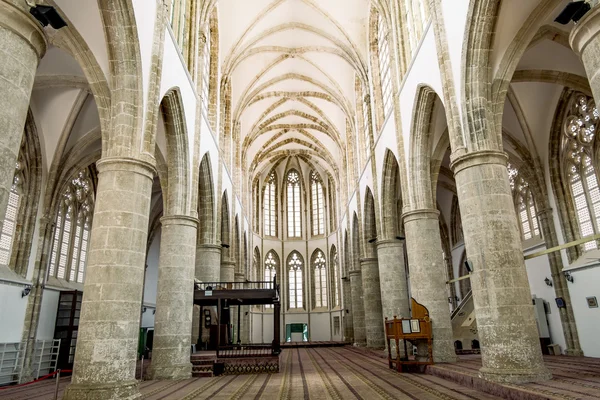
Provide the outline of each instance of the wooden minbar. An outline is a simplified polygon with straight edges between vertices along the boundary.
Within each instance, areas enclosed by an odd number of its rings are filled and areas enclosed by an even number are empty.
[[[424,366],[433,364],[433,348],[432,325],[427,308],[416,302],[413,297],[411,311],[411,318],[397,318],[396,316],[390,321],[386,316],[385,321],[386,338],[388,346],[388,360],[390,369],[395,369],[399,372],[405,372],[412,366]],[[426,360],[416,359],[410,356],[407,350],[407,342],[417,345],[421,343],[426,343],[428,356]],[[396,352],[395,357],[392,357],[392,342],[394,340]],[[404,355],[400,354],[400,341],[403,341]]]

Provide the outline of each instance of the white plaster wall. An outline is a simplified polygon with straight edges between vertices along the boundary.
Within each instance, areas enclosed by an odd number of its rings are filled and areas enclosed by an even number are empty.
[[[598,334],[600,331],[600,308],[589,308],[585,298],[594,296],[600,302],[600,267],[597,265],[591,268],[577,270],[572,273],[574,280],[574,284],[568,283],[570,295],[581,345],[584,355],[590,357],[600,357],[600,343],[598,340]]]
[[[544,280],[547,278],[552,279],[548,256],[544,255],[539,257],[533,258],[525,261],[526,268],[532,295],[544,300],[550,304],[550,313],[547,315],[552,343],[556,343],[560,345],[562,351],[566,349],[566,345],[558,308],[555,301],[556,295],[553,287],[547,286]],[[545,250],[544,244],[528,249],[524,254],[530,254],[538,251]]]
[[[139,42],[143,85],[143,91],[146,95],[144,97],[144,105],[143,114],[145,119],[147,98],[150,79],[152,55],[152,49],[154,41],[154,36],[157,8],[157,2],[144,0],[132,0],[136,23]]]
[[[309,335],[310,341],[332,341],[332,320],[331,313],[327,312],[327,313],[310,313]]]
[[[60,292],[55,290],[44,290],[42,300],[39,323],[36,335],[37,335],[37,340],[48,340],[53,338],[56,322],[56,317],[58,309],[58,304],[60,296]]]
[[[0,343],[16,342],[20,342],[24,323],[24,316],[28,298],[20,296],[24,286],[16,286],[0,283],[0,318],[2,329],[0,329]]]

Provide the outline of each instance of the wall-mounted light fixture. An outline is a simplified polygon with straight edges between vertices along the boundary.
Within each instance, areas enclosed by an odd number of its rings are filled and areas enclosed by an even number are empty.
[[[21,295],[22,293],[22,298],[28,296],[30,294],[31,290],[31,285],[28,285],[23,288]]]
[[[571,273],[572,272],[567,271],[563,273],[565,274],[564,275],[567,281],[571,283],[574,283],[574,279]]]
[[[142,308],[142,313],[145,313],[147,310],[147,308],[145,307]]]
[[[552,287],[553,285],[553,283],[547,276],[544,281],[547,284],[545,285]]]
[[[469,274],[473,272],[473,266],[471,261],[470,260],[466,260],[464,263],[466,269]]]
[[[368,243],[373,243],[377,241],[377,237],[375,237],[370,239],[369,238]]]
[[[67,26],[67,24],[54,7],[51,6],[35,4],[34,2],[27,0],[26,2],[30,9],[30,14],[44,27],[49,25],[53,28],[57,30]]]
[[[405,237],[403,236],[396,236],[396,239],[399,240],[405,240]]]
[[[225,243],[223,243],[220,245],[224,248],[230,248],[230,245]]]

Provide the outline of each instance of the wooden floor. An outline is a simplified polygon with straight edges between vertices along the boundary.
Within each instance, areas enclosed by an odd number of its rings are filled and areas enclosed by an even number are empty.
[[[405,399],[420,400],[443,399],[500,399],[515,395],[509,391],[490,394],[453,382],[458,377],[476,376],[481,358],[474,356],[461,357],[460,363],[437,365],[453,376],[447,379],[428,374],[398,374],[388,369],[386,360],[382,358],[382,354],[349,347],[284,349],[282,355],[281,372],[276,374],[242,375],[192,379],[180,381],[146,381],[139,384],[144,399],[156,400],[181,399],[359,399]],[[540,384],[528,384],[518,388],[534,394],[534,397],[512,397],[520,400],[528,398],[567,399],[600,399],[600,360],[585,358],[551,357],[546,359],[547,364],[554,374],[554,380]],[[0,399],[25,399],[44,400],[53,398],[54,382],[44,382],[24,387],[0,391]],[[60,388],[61,392],[68,383],[68,378],[63,378]]]

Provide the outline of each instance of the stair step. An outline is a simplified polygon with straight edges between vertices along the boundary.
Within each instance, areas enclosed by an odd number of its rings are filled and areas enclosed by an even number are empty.
[[[201,372],[192,372],[192,377],[198,378],[205,377],[212,377],[214,376],[212,371],[205,371]]]

